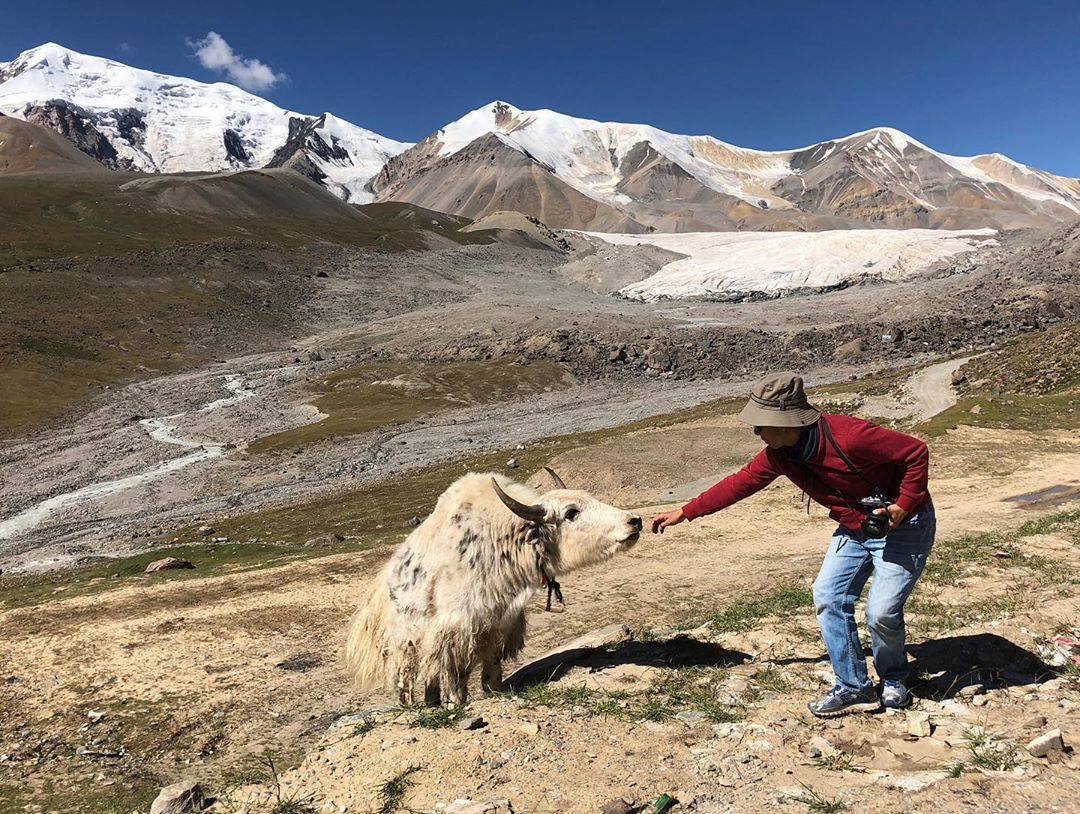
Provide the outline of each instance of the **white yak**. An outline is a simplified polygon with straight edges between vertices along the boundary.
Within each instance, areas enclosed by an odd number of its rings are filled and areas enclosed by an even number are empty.
[[[519,653],[524,643],[527,603],[539,588],[568,571],[607,559],[635,544],[642,529],[642,517],[598,501],[586,492],[567,489],[555,473],[548,470],[559,487],[542,495],[501,475],[470,473],[453,482],[440,497],[432,513],[403,541],[374,581],[366,599],[352,620],[345,657],[358,686],[368,689],[382,683],[404,703],[466,703],[469,674],[479,664],[483,690],[491,692],[502,687],[502,661]]]

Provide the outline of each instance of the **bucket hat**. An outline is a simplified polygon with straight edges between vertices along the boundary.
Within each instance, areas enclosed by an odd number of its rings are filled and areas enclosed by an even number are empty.
[[[821,415],[820,411],[810,405],[805,394],[803,378],[793,373],[781,373],[764,377],[753,384],[750,399],[738,416],[738,420],[757,426],[784,427],[805,427],[816,423]]]

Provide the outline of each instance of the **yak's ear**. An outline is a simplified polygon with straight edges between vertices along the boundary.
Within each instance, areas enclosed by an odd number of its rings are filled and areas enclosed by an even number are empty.
[[[555,484],[557,489],[567,489],[565,484],[558,474],[549,467],[545,466],[544,468],[546,472],[550,475]]]
[[[492,478],[492,483],[495,490],[500,499],[509,510],[522,519],[536,524],[543,523],[547,516],[547,509],[542,505],[538,504],[534,505],[524,504],[505,493],[495,478]]]

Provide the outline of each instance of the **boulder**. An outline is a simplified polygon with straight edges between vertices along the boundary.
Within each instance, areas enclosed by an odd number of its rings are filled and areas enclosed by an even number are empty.
[[[195,565],[188,560],[172,557],[167,557],[152,562],[145,568],[145,573],[152,573],[165,570],[188,569],[194,569]]]
[[[199,784],[191,781],[180,781],[162,789],[150,807],[150,814],[189,814],[202,811],[208,803]]]

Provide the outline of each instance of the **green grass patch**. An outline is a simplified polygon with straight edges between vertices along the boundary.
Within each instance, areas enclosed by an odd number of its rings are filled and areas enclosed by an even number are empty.
[[[988,570],[1005,571],[1020,568],[1042,573],[1054,572],[1056,581],[1068,578],[1074,571],[1065,563],[1055,563],[1039,555],[1025,554],[1022,549],[1023,538],[1041,534],[1063,534],[1074,542],[1080,542],[1080,510],[1067,510],[1053,513],[1026,522],[1015,529],[966,535],[937,542],[928,560],[920,582],[936,585],[958,585],[973,572],[984,576]]]
[[[984,428],[1022,430],[1026,431],[1071,430],[1080,428],[1080,392],[1066,392],[1041,396],[1013,394],[1005,394],[998,396],[982,395],[970,396],[961,400],[955,405],[914,428],[915,432],[932,438],[941,436],[961,425]]]
[[[918,593],[909,600],[906,609],[909,615],[909,627],[921,635],[936,635],[970,625],[1007,618],[1025,607],[1022,589],[1013,589],[1003,594],[975,599],[967,599],[957,604],[948,604],[936,597]]]
[[[89,566],[44,574],[5,576],[0,584],[0,607],[11,608],[33,606],[47,601],[96,594],[115,588],[139,584],[148,586],[169,582],[217,576],[279,565],[294,560],[326,555],[326,551],[289,545],[274,545],[263,543],[230,543],[207,545],[184,545],[152,550],[128,557],[105,560]],[[168,556],[189,560],[196,568],[169,570],[146,574],[145,569],[149,563]],[[344,544],[332,551],[357,550],[360,546]]]
[[[562,366],[544,361],[522,364],[505,359],[487,361],[442,363],[406,362],[377,362],[335,372],[325,378],[313,389],[320,394],[311,402],[327,417],[320,421],[254,440],[247,446],[250,453],[289,451],[297,446],[368,432],[381,426],[402,423],[451,408],[508,401],[570,386],[574,381]]]
[[[715,633],[746,631],[757,622],[768,617],[787,617],[805,611],[813,606],[812,594],[809,586],[798,584],[789,584],[758,598],[738,601],[720,610],[711,612],[693,627],[706,622]]]
[[[742,706],[724,703],[722,685],[727,673],[721,668],[692,667],[666,671],[660,683],[646,692],[606,691],[593,690],[584,686],[560,687],[541,682],[524,687],[508,695],[531,707],[542,706],[566,709],[590,716],[610,717],[625,721],[646,721],[661,722],[673,719],[679,712],[694,711],[703,713],[708,721],[715,723],[727,723],[743,720]]]

